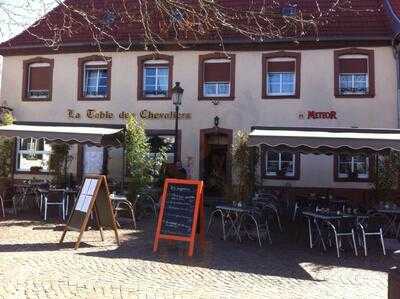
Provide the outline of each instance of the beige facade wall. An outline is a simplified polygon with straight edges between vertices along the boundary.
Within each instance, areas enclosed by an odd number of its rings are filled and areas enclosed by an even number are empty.
[[[301,50],[301,99],[286,99],[265,100],[261,98],[262,70],[262,54],[268,52],[234,52],[236,56],[236,81],[235,100],[214,105],[210,102],[198,101],[198,65],[199,55],[208,53],[191,51],[165,52],[174,56],[173,81],[179,81],[185,90],[182,111],[191,114],[192,118],[179,121],[182,132],[182,162],[188,157],[194,157],[194,176],[198,176],[199,156],[199,129],[212,128],[214,116],[220,116],[220,127],[236,130],[242,129],[249,130],[251,126],[291,126],[336,127],[394,128],[397,124],[396,89],[396,75],[395,62],[391,47],[375,47],[375,98],[364,98],[354,99],[334,97],[334,49]],[[168,112],[173,110],[172,101],[137,101],[137,56],[147,54],[143,52],[128,52],[126,53],[104,53],[112,58],[111,101],[77,101],[78,58],[92,55],[91,53],[44,55],[43,57],[54,59],[53,98],[51,102],[21,102],[23,60],[35,57],[29,56],[4,57],[1,98],[14,109],[17,120],[21,121],[119,124],[124,122],[118,116],[121,111],[140,113],[144,108],[156,112]],[[301,180],[289,182],[294,186],[349,187],[360,187],[364,184],[334,183],[333,178],[333,157],[308,155],[301,158]],[[321,119],[317,120],[300,119],[299,114],[309,110],[318,111],[337,111],[338,120]],[[174,129],[174,120],[149,120],[145,122],[148,129]],[[87,109],[112,112],[116,117],[106,120],[88,119],[85,114]],[[121,168],[115,154],[110,154],[110,169],[113,174]],[[71,119],[67,117],[67,109],[72,109],[83,116],[79,119]],[[269,181],[268,184],[285,184],[285,181]]]

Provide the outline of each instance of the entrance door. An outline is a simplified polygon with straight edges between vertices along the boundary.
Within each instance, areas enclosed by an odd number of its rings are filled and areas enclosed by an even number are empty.
[[[231,178],[231,154],[232,134],[232,130],[212,128],[214,129],[209,129],[201,130],[200,159],[200,175],[205,183],[205,192],[208,197],[222,197],[224,194],[226,186],[230,184]]]
[[[104,166],[104,149],[105,148],[88,145],[84,145],[83,164],[83,174],[84,176],[90,174],[103,174]]]

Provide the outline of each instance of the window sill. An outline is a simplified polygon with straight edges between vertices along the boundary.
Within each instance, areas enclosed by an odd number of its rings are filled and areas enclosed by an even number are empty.
[[[368,93],[370,94],[335,94],[335,98],[375,98],[375,94],[374,94]]]
[[[110,99],[110,97],[106,96],[108,97],[88,97],[82,96],[78,98],[78,101],[109,101]]]
[[[300,96],[298,95],[263,95],[262,99],[268,100],[271,99],[300,99]]]
[[[370,183],[371,181],[371,179],[369,178],[340,178],[336,177],[334,181],[337,182],[345,182],[362,183]]]
[[[23,100],[21,101],[28,102],[46,102],[51,101],[51,98],[49,97],[37,98],[25,97],[21,99]]]
[[[152,97],[146,96],[141,96],[143,97],[138,97],[138,101],[164,101],[171,100],[172,97],[171,96],[155,97],[157,96]]]
[[[198,100],[201,101],[214,101],[212,100],[219,101],[232,101],[236,98],[234,96],[222,97],[217,96],[213,97],[203,96],[199,96]]]
[[[300,179],[299,176],[277,176],[269,175],[265,175],[264,174],[263,179],[278,180],[298,180]]]

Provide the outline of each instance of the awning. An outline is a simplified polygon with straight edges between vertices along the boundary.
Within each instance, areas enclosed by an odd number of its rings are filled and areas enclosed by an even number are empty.
[[[59,141],[72,144],[73,143],[93,144],[99,146],[118,146],[122,145],[124,136],[123,129],[119,128],[118,129],[114,128],[81,126],[69,126],[47,125],[30,125],[14,124],[12,125],[0,126],[0,136],[28,138],[44,138],[50,141]]]
[[[390,150],[400,151],[400,130],[394,129],[363,129],[353,128],[349,129],[345,128],[300,128],[292,127],[284,128],[262,127],[253,127],[249,137],[249,146],[263,146],[278,149],[288,149],[306,153],[329,153],[350,151],[367,152],[382,152]]]

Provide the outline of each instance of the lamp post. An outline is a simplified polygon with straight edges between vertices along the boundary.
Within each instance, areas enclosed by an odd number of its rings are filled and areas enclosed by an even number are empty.
[[[175,82],[175,86],[172,89],[172,95],[173,103],[175,106],[175,142],[174,147],[175,145],[174,154],[174,164],[176,164],[178,160],[177,154],[178,144],[177,142],[178,138],[178,130],[179,110],[180,106],[182,103],[183,94],[184,90],[180,85],[180,82]]]

